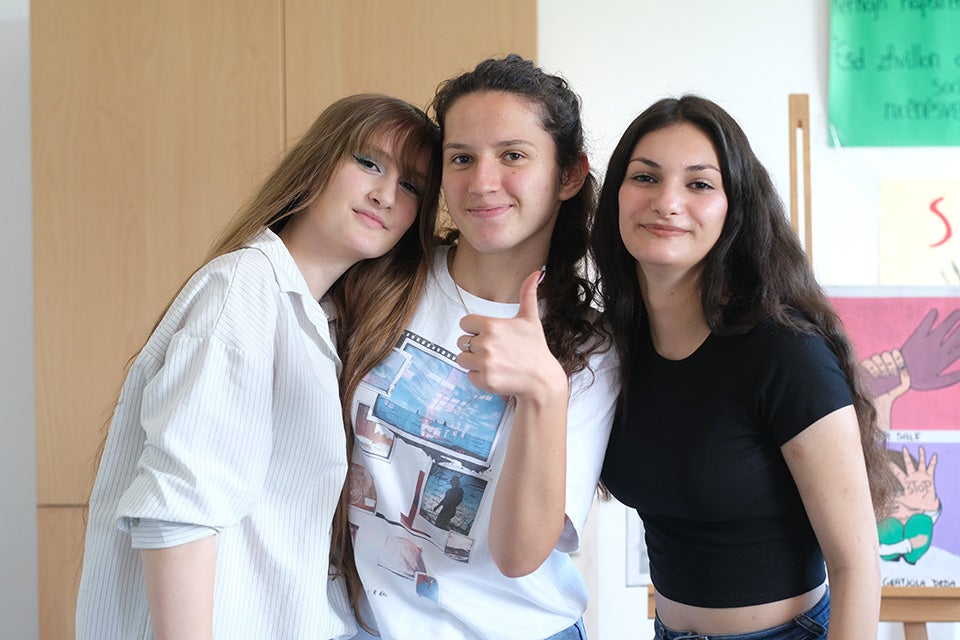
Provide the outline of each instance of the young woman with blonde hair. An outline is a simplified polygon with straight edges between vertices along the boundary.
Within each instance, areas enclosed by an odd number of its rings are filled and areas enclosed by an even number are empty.
[[[77,639],[270,639],[350,637],[355,629],[342,574],[349,551],[345,518],[334,518],[346,474],[348,449],[338,389],[339,370],[354,366],[351,355],[342,364],[321,299],[331,293],[337,333],[346,344],[375,348],[403,325],[426,274],[424,253],[434,229],[439,178],[439,132],[422,111],[400,100],[378,95],[357,95],[332,103],[283,159],[218,240],[209,257],[179,291],[132,364],[112,419],[90,503],[83,572],[77,611]]]

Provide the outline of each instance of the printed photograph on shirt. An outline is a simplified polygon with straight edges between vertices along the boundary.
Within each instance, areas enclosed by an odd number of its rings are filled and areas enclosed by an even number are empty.
[[[450,531],[469,536],[487,483],[483,478],[471,475],[462,470],[457,470],[436,464],[431,470],[424,488],[421,504],[420,515],[438,529]]]
[[[375,419],[371,415],[370,406],[361,402],[357,406],[354,416],[354,428],[356,437],[355,442],[362,449],[369,454],[384,458],[389,458],[394,442],[394,436],[392,431],[384,427]]]
[[[435,578],[427,573],[423,557],[423,549],[414,542],[399,536],[387,536],[378,558],[378,565],[403,578],[414,581],[416,594],[436,602],[439,597],[439,583]]]
[[[888,432],[888,462],[900,489],[890,516],[877,524],[884,586],[957,586],[960,582],[960,512],[950,506],[960,504],[960,413],[955,408],[960,405],[960,301],[955,291],[924,287],[876,287],[832,291],[832,302],[853,342],[864,378],[876,407],[880,426]]]
[[[380,564],[392,572],[410,579],[422,571],[411,558],[422,558],[425,542],[444,554],[431,556],[436,561],[445,558],[468,564],[474,543],[474,528],[490,480],[484,475],[489,469],[502,430],[508,406],[503,396],[486,393],[473,385],[455,361],[456,354],[407,331],[394,348],[396,356],[364,378],[355,395],[352,413],[357,444],[349,473],[351,520],[363,512],[397,528],[380,552]],[[436,585],[425,579],[419,582],[426,598],[436,592]]]
[[[385,541],[378,557],[378,565],[406,579],[413,580],[417,574],[426,574],[426,569],[422,554],[422,548],[412,541],[404,537],[398,536],[388,536]]]
[[[425,573],[417,573],[415,576],[415,589],[418,596],[424,597],[438,603],[439,593],[439,585],[437,580],[433,577]]]
[[[443,550],[446,556],[454,560],[465,563],[469,562],[471,552],[474,542],[472,538],[449,531]]]
[[[363,382],[372,387],[378,391],[389,395],[392,391],[393,387],[403,370],[409,362],[409,358],[403,353],[396,350],[392,350],[385,359],[367,374],[364,378]]]
[[[489,482],[482,473],[472,471],[455,461],[439,463],[420,448],[404,441],[398,441],[391,458],[386,460],[355,451],[349,474],[351,507],[375,516],[387,523],[399,527],[420,540],[415,544],[421,545],[427,541],[451,559],[461,562],[469,562],[473,541],[473,528]],[[378,489],[375,478],[386,471],[393,479]],[[394,566],[389,562],[384,561],[384,566]]]
[[[377,504],[377,494],[375,485],[372,476],[367,469],[360,464],[352,461],[349,466],[348,482],[349,490],[349,504],[354,507],[370,512],[375,512]]]
[[[378,393],[368,417],[392,430],[395,434],[436,453],[484,468],[489,466],[506,408],[504,397],[482,391],[469,382],[465,371],[454,362],[455,354],[408,332],[402,338],[399,349],[406,361],[397,370],[397,377],[391,382],[389,394]]]

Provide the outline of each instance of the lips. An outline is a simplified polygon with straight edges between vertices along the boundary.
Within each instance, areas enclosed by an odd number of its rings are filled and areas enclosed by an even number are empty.
[[[466,209],[469,214],[475,217],[483,219],[494,218],[508,211],[512,206],[508,204],[485,204],[469,207]]]
[[[670,225],[656,224],[641,224],[640,226],[653,235],[664,237],[674,237],[683,235],[687,233],[684,229]]]
[[[386,229],[386,224],[383,218],[373,212],[363,209],[354,209],[354,213],[356,213],[362,223],[371,228],[382,229]]]

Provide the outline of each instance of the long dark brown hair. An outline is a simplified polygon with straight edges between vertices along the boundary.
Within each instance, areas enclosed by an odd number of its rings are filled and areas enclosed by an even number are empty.
[[[600,274],[599,284],[607,323],[612,330],[624,380],[629,379],[631,364],[634,360],[638,327],[644,326],[645,309],[640,293],[634,257],[627,250],[620,235],[618,197],[635,144],[648,133],[681,123],[693,125],[710,139],[718,156],[728,208],[720,237],[703,261],[700,277],[702,309],[711,331],[719,335],[742,334],[767,318],[801,332],[821,334],[836,356],[849,385],[860,426],[860,435],[876,515],[885,514],[894,491],[887,463],[884,432],[877,425],[876,412],[862,379],[854,350],[840,320],[814,276],[798,238],[788,222],[783,206],[768,173],[755,155],[741,127],[725,110],[705,98],[687,95],[677,99],[663,99],[650,106],[629,125],[612,154],[601,191],[591,237],[591,253]],[[621,391],[620,404],[622,408],[625,389]]]

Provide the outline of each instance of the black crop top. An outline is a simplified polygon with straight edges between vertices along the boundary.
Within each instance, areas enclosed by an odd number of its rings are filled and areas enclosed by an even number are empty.
[[[636,509],[644,522],[652,582],[660,593],[673,600],[695,606],[718,608],[754,605],[799,595],[821,584],[825,576],[823,556],[779,446],[822,417],[851,403],[851,395],[838,362],[821,336],[803,335],[768,321],[741,336],[723,337],[711,335],[695,353],[681,361],[669,361],[656,354],[645,327],[631,379],[625,386],[624,410],[611,435],[602,472],[603,482],[620,502]]]

